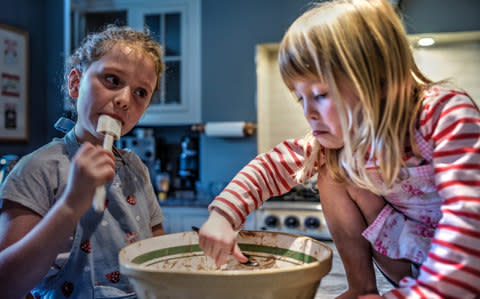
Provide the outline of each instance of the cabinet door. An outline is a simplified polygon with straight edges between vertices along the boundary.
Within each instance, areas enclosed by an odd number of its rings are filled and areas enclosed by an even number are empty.
[[[71,8],[71,12],[65,23],[71,27],[66,38],[72,42],[66,42],[66,53],[70,53],[69,47],[77,47],[81,39],[89,32],[98,30],[106,24],[114,22],[121,25],[125,24],[137,30],[143,30],[148,29],[153,37],[163,46],[166,69],[161,79],[160,86],[160,91],[153,96],[151,105],[140,120],[139,125],[148,126],[194,124],[201,122],[201,78],[200,61],[201,13],[200,0],[164,0],[160,1],[150,0],[99,0],[95,1],[79,0],[64,0]]]
[[[163,224],[165,231],[167,234],[187,231],[191,231],[193,226],[201,227],[208,218],[209,214],[208,209],[205,207],[202,208],[198,207],[162,207],[162,210],[165,217],[165,220]]]
[[[163,224],[164,229],[167,234],[187,231],[191,231],[193,226],[201,227],[208,218],[209,214],[207,207],[162,207],[162,210],[165,217],[166,218]],[[245,230],[256,230],[255,217],[255,211],[253,211],[247,218],[246,222],[243,228]]]
[[[164,58],[166,66],[166,70],[161,81],[161,91],[155,95],[149,108],[140,121],[140,125],[152,126],[166,124],[192,124],[201,122],[201,102],[200,41],[201,31],[200,12],[200,0],[175,0],[173,1],[155,1],[150,4],[146,3],[142,6],[137,5],[131,9],[129,20],[132,27],[140,30],[147,27],[151,33],[164,48]]]

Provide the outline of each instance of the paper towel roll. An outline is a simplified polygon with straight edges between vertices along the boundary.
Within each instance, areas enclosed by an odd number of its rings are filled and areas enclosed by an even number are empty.
[[[206,136],[213,137],[222,137],[237,138],[245,136],[245,128],[246,122],[210,122],[205,124],[204,132]]]

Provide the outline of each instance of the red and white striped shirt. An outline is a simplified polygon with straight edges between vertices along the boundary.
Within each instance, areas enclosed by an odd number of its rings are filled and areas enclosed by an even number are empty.
[[[400,287],[383,295],[387,298],[475,298],[480,295],[480,112],[471,99],[465,93],[437,86],[430,89],[425,95],[420,117],[419,130],[424,138],[433,147],[433,158],[434,178],[437,191],[442,200],[441,210],[442,216],[436,228],[427,257],[421,266],[418,278],[405,277],[400,283]],[[241,227],[249,213],[256,209],[268,198],[285,193],[298,184],[294,178],[296,171],[302,166],[305,159],[305,153],[303,149],[304,141],[299,139],[285,141],[266,153],[259,155],[241,170],[211,204],[210,209],[214,207],[220,209],[234,221],[233,225],[237,230]]]

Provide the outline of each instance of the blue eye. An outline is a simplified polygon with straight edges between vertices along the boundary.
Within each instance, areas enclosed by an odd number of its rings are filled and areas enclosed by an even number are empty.
[[[327,93],[323,93],[325,94],[314,95],[314,97],[316,100],[320,100],[325,98],[327,95]]]

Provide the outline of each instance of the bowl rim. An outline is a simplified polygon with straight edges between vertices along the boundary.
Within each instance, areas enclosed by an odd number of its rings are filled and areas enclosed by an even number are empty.
[[[163,273],[171,275],[202,275],[208,277],[246,276],[259,276],[277,274],[283,274],[291,272],[296,272],[300,270],[312,270],[320,266],[323,262],[327,261],[328,269],[327,273],[330,271],[333,257],[333,252],[331,248],[322,242],[307,236],[281,232],[274,232],[258,230],[243,230],[240,232],[267,233],[274,233],[291,237],[308,239],[326,249],[328,254],[322,259],[306,264],[298,265],[301,267],[289,267],[278,269],[258,269],[253,271],[239,270],[224,270],[216,271],[194,270],[169,270],[171,269],[160,270],[151,268],[144,265],[133,263],[132,261],[125,258],[125,252],[131,247],[140,242],[150,239],[183,234],[188,233],[196,233],[188,231],[163,235],[141,240],[126,246],[119,251],[118,258],[121,271],[140,271],[154,274]],[[197,256],[205,256],[204,254]]]

